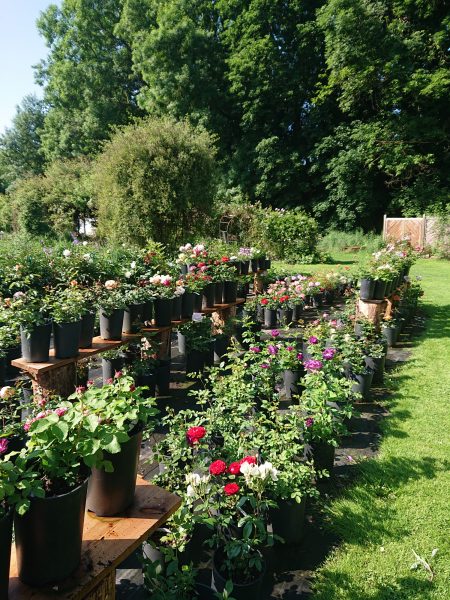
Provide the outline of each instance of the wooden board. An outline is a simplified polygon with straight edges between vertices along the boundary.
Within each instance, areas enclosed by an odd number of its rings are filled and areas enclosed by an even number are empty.
[[[245,303],[246,299],[244,298],[237,298],[236,302],[224,304],[217,304],[210,308],[203,308],[201,312],[205,314],[211,314],[211,313],[224,311],[235,306]]]
[[[97,517],[91,513],[86,513],[83,536],[82,557],[80,566],[74,576],[52,588],[40,589],[32,588],[20,582],[17,573],[16,554],[13,546],[11,560],[9,591],[9,600],[83,600],[115,571],[116,567],[123,561],[179,508],[181,501],[178,497],[138,477],[134,504],[121,516],[106,518]]]

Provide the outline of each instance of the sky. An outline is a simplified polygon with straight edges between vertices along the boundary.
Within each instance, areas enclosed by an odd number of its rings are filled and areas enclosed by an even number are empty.
[[[16,107],[27,94],[35,93],[38,97],[42,97],[42,90],[34,81],[34,74],[32,66],[47,56],[47,49],[43,40],[39,35],[35,24],[40,12],[46,8],[50,3],[60,4],[60,0],[0,0],[0,134],[4,131],[5,127],[9,127],[14,116]]]

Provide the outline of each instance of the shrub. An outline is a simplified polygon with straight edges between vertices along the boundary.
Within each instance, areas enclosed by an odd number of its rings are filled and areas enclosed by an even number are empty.
[[[13,184],[9,195],[11,202],[14,228],[21,232],[42,235],[67,236],[71,233],[78,230],[80,218],[88,216],[90,212],[90,197],[88,187],[89,163],[87,159],[79,158],[63,161],[56,161],[49,166],[44,175],[36,175],[19,180]]]
[[[329,253],[345,250],[346,248],[357,247],[369,252],[374,252],[379,249],[382,243],[382,239],[381,235],[370,232],[365,234],[361,228],[351,232],[337,230],[333,229],[328,232],[319,242],[319,249]]]
[[[98,233],[109,240],[134,242],[143,246],[148,238],[173,246],[187,239],[191,239],[205,232],[207,222],[212,211],[215,192],[215,151],[212,138],[208,133],[185,122],[179,122],[166,118],[162,119],[146,119],[118,130],[112,139],[105,144],[104,151],[97,158],[93,173],[93,181],[98,209]]]

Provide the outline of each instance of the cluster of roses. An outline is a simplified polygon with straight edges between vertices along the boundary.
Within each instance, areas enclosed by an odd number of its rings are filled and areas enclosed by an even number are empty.
[[[316,371],[320,370],[323,366],[323,361],[316,359],[309,359],[304,362],[304,366],[306,370],[311,371]],[[325,348],[322,352],[322,360],[332,360],[336,356],[337,350],[331,347],[329,348]],[[319,339],[315,336],[310,336],[308,339],[308,344],[314,346],[319,343]]]
[[[37,421],[50,415],[51,414],[55,414],[59,418],[63,417],[66,413],[68,409],[64,407],[60,407],[53,410],[45,410],[40,412],[34,417],[26,421],[23,426],[23,428],[27,433],[30,429],[32,424]]]
[[[256,465],[256,457],[252,456],[247,456],[239,461],[231,462],[228,466],[224,461],[219,459],[211,463],[209,467],[209,471],[210,475],[217,477],[225,474],[229,474],[235,476],[241,475],[245,473],[245,469],[244,465]],[[223,490],[225,495],[230,496],[234,495],[240,491],[240,486],[235,482],[229,482],[224,485]]]

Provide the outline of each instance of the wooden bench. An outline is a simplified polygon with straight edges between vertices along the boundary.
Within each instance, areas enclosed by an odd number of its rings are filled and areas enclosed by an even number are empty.
[[[117,566],[133,553],[137,548],[179,508],[181,501],[178,497],[138,477],[134,504],[121,516],[105,518],[98,517],[87,511],[84,526],[81,563],[76,573],[70,578],[54,586],[43,588],[33,588],[24,584],[19,580],[17,572],[16,555],[14,545],[12,549],[9,589],[9,600],[115,600],[115,573]]]

